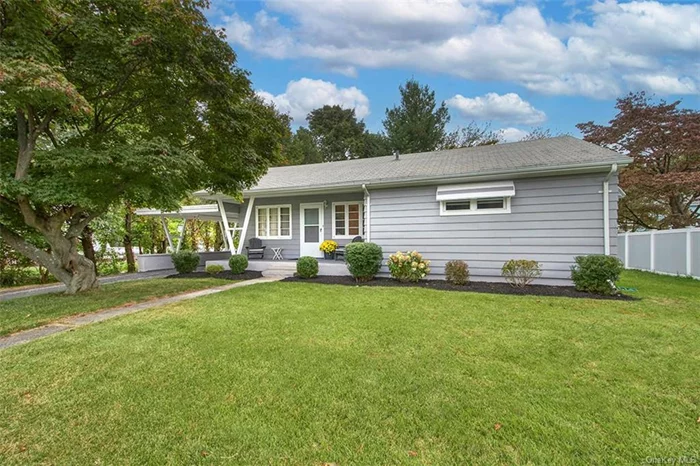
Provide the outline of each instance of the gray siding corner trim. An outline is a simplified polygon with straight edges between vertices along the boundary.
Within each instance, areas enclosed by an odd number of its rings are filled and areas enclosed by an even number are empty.
[[[515,180],[515,196],[511,198],[511,213],[492,214],[440,216],[440,206],[436,198],[437,185],[409,188],[371,189],[371,207],[370,216],[372,241],[382,246],[386,258],[395,251],[418,250],[431,262],[431,273],[428,278],[444,278],[444,266],[447,261],[458,259],[468,263],[473,280],[502,281],[499,270],[508,259],[534,259],[542,264],[543,274],[536,284],[570,284],[570,268],[576,255],[604,254],[602,183],[606,174],[564,176]],[[610,246],[612,255],[617,254],[617,175],[610,177]],[[383,273],[389,273],[384,266]]]

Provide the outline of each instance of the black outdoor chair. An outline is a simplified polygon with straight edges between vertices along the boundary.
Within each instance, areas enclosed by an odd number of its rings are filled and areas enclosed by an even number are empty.
[[[336,248],[335,253],[335,260],[339,260],[339,258],[345,258],[345,246],[340,246]],[[350,241],[353,243],[362,242],[364,241],[362,237],[360,236],[356,236]]]
[[[266,246],[264,246],[259,238],[251,238],[249,241],[249,246],[246,246],[247,255],[249,259],[258,258],[263,260],[264,256]]]

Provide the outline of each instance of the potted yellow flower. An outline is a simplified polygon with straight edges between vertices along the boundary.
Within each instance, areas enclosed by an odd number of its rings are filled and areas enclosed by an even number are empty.
[[[324,258],[331,260],[333,259],[333,255],[338,246],[337,242],[330,240],[324,240],[321,244],[319,249],[324,252]]]

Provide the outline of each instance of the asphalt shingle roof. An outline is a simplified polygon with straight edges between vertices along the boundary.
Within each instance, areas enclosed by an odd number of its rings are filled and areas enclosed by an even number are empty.
[[[381,157],[304,165],[271,168],[255,187],[248,192],[339,186],[385,183],[406,180],[418,180],[445,177],[467,176],[507,171],[546,169],[557,167],[611,163],[628,164],[629,158],[594,144],[569,136],[477,147],[400,155],[397,161],[393,155]]]

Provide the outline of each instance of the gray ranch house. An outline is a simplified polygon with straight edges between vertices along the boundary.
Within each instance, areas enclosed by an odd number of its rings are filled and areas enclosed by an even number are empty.
[[[243,254],[250,238],[259,238],[265,247],[263,260],[250,260],[251,268],[262,270],[285,263],[294,268],[293,260],[303,256],[324,257],[319,245],[330,238],[343,246],[358,236],[382,246],[386,258],[396,251],[418,251],[431,261],[432,273],[426,278],[443,279],[445,262],[461,258],[469,264],[472,280],[501,281],[500,268],[508,259],[534,259],[542,264],[541,284],[570,284],[570,267],[577,255],[617,254],[617,231],[618,171],[632,160],[615,152],[569,136],[553,138],[487,146],[295,166],[271,168],[254,188],[242,192],[242,199],[200,190],[195,196],[217,203],[185,207],[179,214],[140,210],[141,215],[170,215],[182,218],[206,218],[219,220],[230,251]],[[320,273],[344,275],[347,271],[342,262],[328,263],[322,261]],[[276,248],[283,260],[272,261]],[[212,256],[207,262],[226,259]]]

